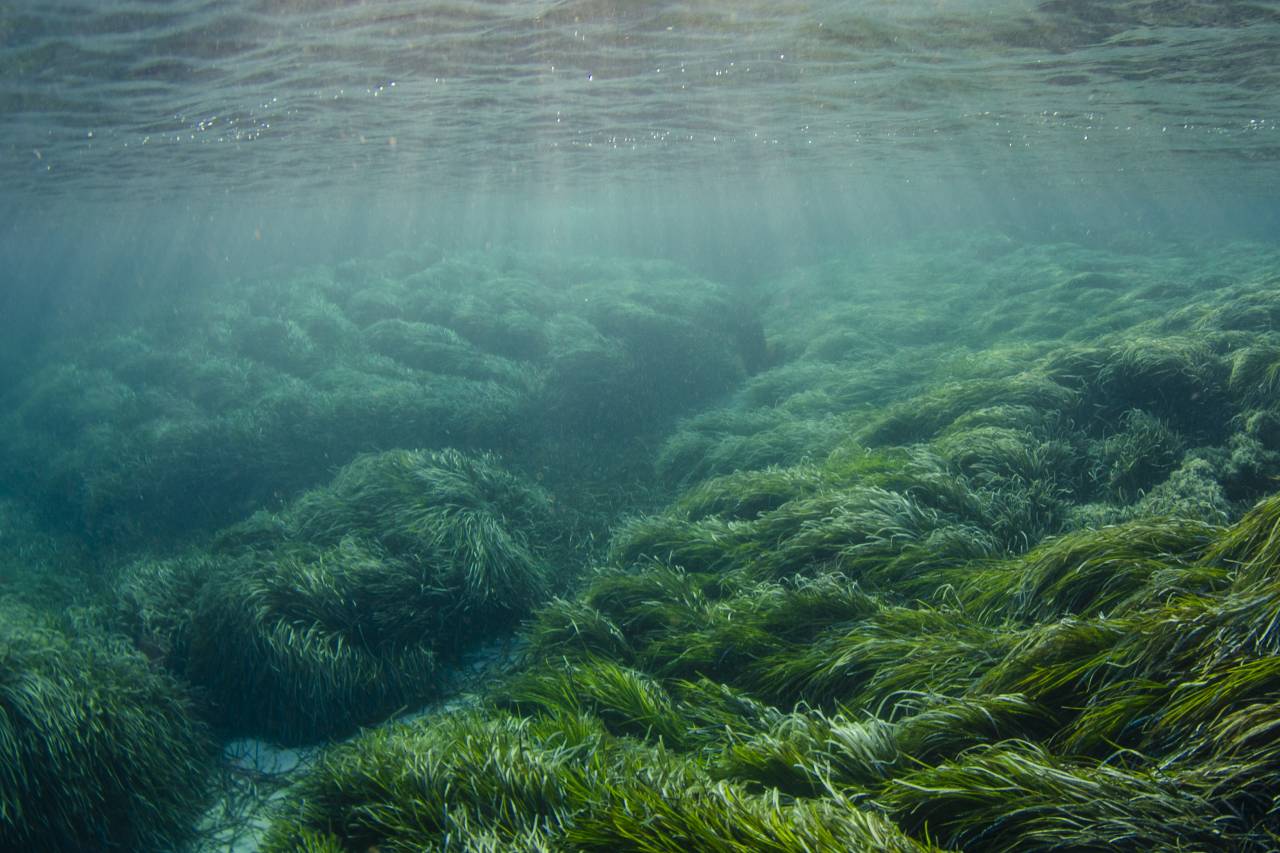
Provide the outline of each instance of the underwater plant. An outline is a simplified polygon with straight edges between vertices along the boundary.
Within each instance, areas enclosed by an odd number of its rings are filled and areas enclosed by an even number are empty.
[[[218,577],[201,585],[188,622],[183,627],[184,641],[171,661],[179,673],[202,689],[210,716],[227,732],[266,736],[283,743],[305,743],[340,734],[382,718],[395,709],[430,696],[436,689],[436,658],[430,629],[444,620],[431,610],[418,617],[417,608],[432,602],[400,596],[392,613],[374,611],[359,595],[386,582],[403,590],[417,579],[415,573],[349,548],[318,555],[313,561],[296,557],[268,566],[243,564],[239,572],[224,563]],[[412,620],[421,623],[421,630],[408,641]]]
[[[1018,585],[1008,592],[1009,614],[1015,618],[1032,622],[1044,622],[1067,615],[1089,616],[1121,612],[1133,606],[1135,597],[1140,598],[1153,576],[1198,562],[1212,545],[1219,529],[1199,521],[1156,518],[1070,533],[1048,541],[1008,565],[1008,577]]]
[[[940,246],[868,251],[764,280],[756,294],[719,286],[670,265],[496,252],[480,255],[404,254],[249,281],[174,300],[163,324],[142,321],[51,345],[51,357],[6,392],[0,474],[26,505],[105,554],[148,538],[155,550],[117,571],[111,619],[135,642],[131,660],[190,681],[197,700],[185,709],[221,729],[300,743],[358,734],[300,773],[269,833],[268,850],[589,850],[1268,849],[1280,835],[1277,816],[1280,570],[1280,425],[1274,283],[1258,260],[1215,255],[1213,277],[1193,258],[971,237]],[[509,636],[527,619],[477,706],[393,724],[387,718],[432,699],[480,642]],[[76,598],[77,572],[18,578],[0,558],[0,580],[24,600]]]
[[[287,510],[293,538],[315,545],[335,545],[353,537],[378,545],[390,556],[413,560],[432,573],[425,586],[452,595],[463,595],[465,610],[524,608],[547,587],[546,569],[536,544],[554,540],[550,498],[542,489],[506,471],[497,458],[489,454],[468,455],[449,449],[438,451],[396,451],[360,456],[338,472],[329,487],[304,494]]]
[[[1268,492],[1280,461],[1280,421],[1265,393],[1275,344],[1263,322],[1273,302],[1230,280],[1200,287],[1184,259],[975,241],[897,268],[876,255],[795,272],[760,299],[766,345],[750,379],[712,358],[697,405],[722,404],[696,413],[692,401],[664,409],[657,386],[636,381],[635,398],[669,419],[651,490],[639,489],[594,567],[531,610],[512,666],[474,709],[375,728],[329,751],[317,769],[299,779],[271,832],[270,849],[651,850],[1001,849],[1268,849],[1277,836],[1277,729],[1280,511]],[[633,330],[700,359],[673,294],[646,294],[615,278],[609,305],[577,315],[539,300],[530,273],[506,275],[487,317],[474,301],[400,293],[373,323],[433,324],[480,350],[511,361],[538,353],[549,385],[568,390],[549,411],[602,429],[634,409],[593,410],[638,363]],[[288,618],[353,626],[360,585],[310,564],[350,560],[350,574],[413,552],[378,490],[340,490],[221,533],[222,547],[274,553],[283,567],[262,593]],[[482,264],[432,271],[455,296],[485,279]],[[388,354],[420,330],[390,324],[377,331]],[[563,293],[580,293],[596,274],[587,267],[564,279]],[[574,460],[546,476],[572,483]],[[485,341],[513,330],[503,354]],[[602,446],[571,444],[589,461]],[[536,519],[518,525],[545,542]]]
[[[509,628],[550,590],[549,550],[533,543],[556,539],[548,496],[537,487],[505,471],[494,457],[447,451],[398,451],[362,456],[340,470],[329,486],[306,493],[277,516],[257,515],[216,537],[215,550],[163,561],[141,561],[126,569],[119,583],[122,616],[141,646],[159,650],[168,666],[203,689],[215,721],[233,731],[260,734],[295,743],[343,733],[435,693],[440,663]]]
[[[0,600],[0,847],[9,850],[87,850],[91,849],[168,850],[188,839],[209,794],[208,781],[213,755],[211,739],[195,715],[191,697],[175,679],[158,670],[120,638],[77,624],[75,635],[30,608]]]
[[[752,692],[782,707],[799,700],[822,707],[841,706],[866,709],[890,716],[895,701],[921,689],[948,696],[960,695],[1010,651],[1016,640],[1014,633],[967,619],[962,612],[924,607],[884,606],[864,619],[849,626],[834,625],[804,646],[786,648],[758,661],[748,679]]]
[[[1167,774],[1060,758],[1029,742],[1008,741],[972,749],[953,761],[907,773],[890,781],[878,799],[906,831],[926,831],[941,844],[961,849],[1034,850],[1068,849],[1151,850],[1192,846],[1207,849],[1262,849],[1259,839],[1249,839],[1220,814],[1204,794],[1203,781],[1190,774]]]
[[[751,792],[735,782],[712,780],[696,762],[660,747],[607,735],[591,717],[563,713],[517,717],[507,713],[471,711],[365,733],[351,743],[328,749],[317,768],[299,782],[263,845],[266,851],[296,851],[314,843],[318,832],[339,849],[437,849],[447,844],[463,849],[555,850],[712,850],[790,853],[826,849],[917,851],[934,849],[910,838],[882,816],[836,796],[818,800],[798,800]]]

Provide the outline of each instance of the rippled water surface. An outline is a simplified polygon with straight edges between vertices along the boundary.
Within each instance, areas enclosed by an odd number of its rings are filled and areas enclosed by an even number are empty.
[[[1232,174],[1269,182],[1280,154],[1280,4],[1269,2],[976,2],[821,2],[745,0],[638,2],[504,0],[500,2],[338,2],[331,0],[181,0],[172,2],[29,0],[0,4],[0,179],[10,192],[157,195],[251,190],[299,193],[303,190],[578,185],[684,178],[731,180],[782,173],[940,177],[991,173],[1065,182],[1101,175]]]

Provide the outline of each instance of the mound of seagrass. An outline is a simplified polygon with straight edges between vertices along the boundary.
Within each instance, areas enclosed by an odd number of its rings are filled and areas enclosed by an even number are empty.
[[[498,711],[458,713],[401,726],[386,726],[330,750],[297,786],[263,846],[268,851],[436,850],[497,851],[715,850],[752,851],[874,850],[920,853],[934,848],[909,838],[882,815],[836,796],[821,800],[782,799],[735,782],[717,781],[693,758],[641,740],[616,737],[592,715],[580,713],[537,714],[521,717]]]
[[[259,514],[220,533],[211,551],[132,565],[121,581],[124,615],[140,645],[154,650],[171,668],[202,688],[219,723],[229,729],[295,743],[343,734],[434,694],[439,666],[471,647],[506,631],[547,593],[551,582],[544,543],[556,539],[549,495],[504,470],[494,457],[449,451],[397,451],[361,456],[340,471],[330,485],[303,495],[278,516]]]
[[[124,641],[79,626],[74,635],[26,607],[0,601],[0,848],[17,851],[118,850],[171,850],[188,836],[205,802],[213,751],[204,729],[195,719],[187,693],[173,678],[153,667]]]

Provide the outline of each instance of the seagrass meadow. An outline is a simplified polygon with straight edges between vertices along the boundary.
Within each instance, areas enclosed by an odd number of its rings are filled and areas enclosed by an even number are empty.
[[[1280,0],[5,0],[0,3],[0,853],[1203,853],[1280,851]]]
[[[110,319],[53,333],[2,393],[0,455],[0,850],[508,851],[860,851],[1273,850],[1280,841],[1280,250],[1266,243],[1049,243],[977,228],[865,248],[742,283],[721,281],[666,260],[418,246],[376,258],[285,268],[142,300]],[[286,773],[256,775],[227,757],[248,742],[300,750]],[[261,801],[233,815],[229,800],[249,790]]]

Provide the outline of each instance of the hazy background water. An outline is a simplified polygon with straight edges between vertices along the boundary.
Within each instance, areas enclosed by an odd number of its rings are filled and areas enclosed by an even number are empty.
[[[34,347],[51,321],[105,314],[137,295],[245,274],[274,263],[329,262],[430,240],[447,248],[498,245],[671,257],[725,282],[756,281],[787,266],[864,244],[950,227],[990,227],[1035,240],[1118,241],[1268,238],[1280,230],[1280,2],[1027,2],[1023,0],[602,2],[598,0],[464,2],[337,2],[333,0],[179,0],[172,2],[25,0],[0,3],[0,243],[7,365]]]

